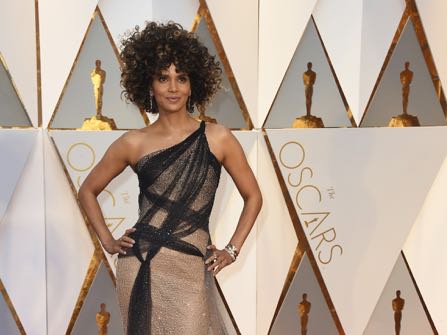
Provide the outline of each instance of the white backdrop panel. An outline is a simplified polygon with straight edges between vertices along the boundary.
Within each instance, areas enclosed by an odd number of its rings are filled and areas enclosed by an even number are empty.
[[[72,182],[77,190],[90,172],[103,156],[108,147],[120,136],[125,132],[119,131],[87,131],[83,132],[75,131],[52,131],[51,134],[56,144]],[[98,197],[98,199],[106,221],[114,237],[117,238],[123,235],[126,229],[130,228],[137,222],[138,216],[138,196],[139,192],[137,176],[130,167],[127,167],[118,177],[114,179]],[[117,255],[112,256],[105,252],[114,272]]]
[[[185,30],[191,30],[193,23],[199,7],[199,0],[165,1],[167,0],[152,0],[152,5],[153,15],[152,19],[159,22],[166,22],[170,20],[181,24]]]
[[[152,19],[152,0],[129,0],[125,1],[117,0],[101,0],[98,5],[110,32],[117,47],[119,47],[120,43],[120,39],[126,31],[135,27],[135,25],[143,26],[145,21]]]
[[[417,5],[430,48],[442,84],[444,88],[447,87],[447,45],[445,42],[445,34],[447,26],[447,22],[445,18],[447,11],[447,2],[444,0],[416,0]]]
[[[2,129],[0,132],[0,157],[2,157],[2,162],[0,172],[0,222],[1,222],[17,183],[24,168],[37,136],[37,131],[33,130],[16,130]]]
[[[355,119],[357,122],[360,69],[361,36],[362,14],[362,1],[356,0],[319,0],[314,9],[313,14],[323,42],[326,48],[349,105]],[[339,23],[344,22],[344,24]]]
[[[242,334],[256,334],[256,228],[256,224],[244,244],[237,261],[223,270],[217,275],[218,281],[231,311]],[[210,230],[212,241],[219,249],[223,248],[230,240],[238,222],[239,216],[243,207],[243,201],[234,183],[228,173],[223,168],[212,213],[210,219]],[[256,131],[235,131],[234,134],[243,148],[255,176],[257,172],[257,137],[258,135]]]
[[[88,0],[84,1],[72,0],[61,1],[57,0],[48,0],[39,2],[40,41],[41,49],[42,102],[43,125],[46,126],[49,122],[76,55],[80,46],[98,0]]]
[[[279,1],[271,0],[260,0],[259,5],[259,30],[258,93],[258,123],[254,127],[261,127],[285,73],[299,41],[313,10],[316,0],[283,0]]]
[[[447,247],[445,241],[447,230],[446,222],[447,218],[447,211],[445,205],[445,201],[447,197],[447,159],[445,159],[425,201],[423,208],[419,214],[415,223],[404,246],[404,251],[413,274],[435,325],[439,334],[443,334],[447,333],[447,319],[445,311],[445,304],[447,297],[447,288],[444,281],[447,277]]]
[[[94,251],[94,246],[79,208],[65,174],[56,150],[47,132],[44,137],[45,177],[46,248],[47,296],[48,328],[48,334],[64,334],[66,330],[70,320]]]
[[[33,135],[33,147],[22,173],[3,219],[0,224],[0,276],[24,328],[28,334],[46,334],[46,284],[45,261],[45,219],[43,171],[42,130],[29,132]],[[14,148],[20,152],[20,145]],[[18,169],[19,175],[22,169]]]
[[[257,179],[264,200],[264,204],[258,217],[256,234],[257,254],[257,264],[256,268],[257,276],[256,286],[257,290],[257,334],[267,334],[291,264],[298,241],[273,165],[264,137],[263,132],[258,132],[258,146]]]
[[[35,5],[35,1],[30,0],[24,1],[2,1],[0,13],[0,53],[2,53],[8,65],[8,67],[30,118],[34,126],[37,126],[38,121],[37,100],[37,71]],[[20,28],[17,26],[20,21]]]
[[[438,145],[447,139],[446,128],[426,127],[407,129],[378,128],[374,129],[333,129],[267,130],[268,134],[295,207],[344,329],[349,334],[360,334],[364,329],[381,293],[397,257],[443,159],[447,152],[447,148]]]
[[[222,1],[218,0],[209,0],[207,3],[220,38],[242,95],[252,119],[253,124],[257,125],[257,87],[258,71],[258,0],[247,0],[245,1],[233,0]]]

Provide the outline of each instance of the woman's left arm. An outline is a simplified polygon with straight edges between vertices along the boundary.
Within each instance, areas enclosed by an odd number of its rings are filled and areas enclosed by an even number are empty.
[[[262,205],[262,196],[256,179],[248,163],[242,147],[231,131],[225,128],[221,137],[220,142],[222,146],[222,164],[225,168],[232,178],[244,202],[244,205],[236,229],[229,242],[232,246],[233,245],[239,253],[247,237],[250,232],[259,213]],[[216,274],[225,266],[233,262],[231,255],[225,250],[219,250],[213,245],[207,247],[212,250],[214,255],[205,262],[211,265],[207,268],[215,274]]]

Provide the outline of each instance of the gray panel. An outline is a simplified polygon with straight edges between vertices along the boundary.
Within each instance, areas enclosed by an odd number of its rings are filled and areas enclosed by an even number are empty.
[[[298,305],[302,302],[304,293],[307,293],[307,301],[311,304],[309,314],[308,312],[307,335],[327,335],[338,334],[337,330],[319,285],[313,271],[306,253],[302,259],[297,271],[293,279],[270,333],[272,335],[297,334],[301,334],[301,318],[298,312]]]
[[[108,324],[108,334],[113,335],[118,334],[122,335],[123,333],[122,321],[117,299],[116,290],[106,267],[101,263],[95,278],[90,288],[74,327],[72,334],[77,335],[94,334],[98,334],[98,328],[96,322],[96,315],[100,310],[101,303],[105,303],[106,307],[106,311],[110,313],[110,320]]]
[[[0,292],[0,326],[1,334],[4,335],[19,335],[20,333],[15,322],[11,313],[4,299],[2,294]]]
[[[96,59],[101,60],[101,68],[106,71],[106,79],[104,85],[103,106],[102,111],[103,115],[114,119],[117,127],[121,129],[140,128],[145,126],[144,121],[138,109],[135,105],[126,103],[120,96],[122,89],[120,85],[120,69],[118,60],[98,15],[96,15],[91,26],[72,73],[51,126],[53,128],[77,128],[81,126],[85,118],[89,118],[96,114],[95,102],[92,83],[90,76],[91,71],[95,68],[95,63]]]
[[[401,290],[401,298],[405,300],[404,307],[402,311],[401,328],[400,334],[409,335],[432,334],[433,332],[430,325],[422,305],[403,258],[400,254],[387,283],[366,328],[364,335],[374,335],[378,334],[385,335],[395,335],[395,329],[394,312],[392,306],[392,302],[396,297],[396,291]]]
[[[222,70],[222,88],[216,95],[209,106],[207,108],[206,115],[216,118],[218,123],[222,124],[229,128],[247,128],[247,125],[244,120],[243,115],[237,100],[230,84],[230,82],[224,70],[222,61],[218,55],[218,53],[207,26],[206,21],[202,18],[197,28],[196,33],[200,40],[208,49],[210,54],[216,55],[216,59],[220,62]],[[198,115],[197,111],[194,115]]]
[[[8,73],[4,66],[4,65],[0,58],[0,126],[32,126],[29,118],[19,98]]]
[[[325,127],[339,127],[343,126],[350,127],[351,123],[334,77],[332,73],[326,56],[315,26],[312,19],[310,19],[295,52],[273,104],[265,124],[265,128],[290,128],[295,118],[306,114],[305,89],[302,78],[303,74],[307,69],[307,63],[312,61],[312,69],[317,75],[313,90],[311,114],[322,118]]]
[[[391,118],[403,113],[402,100],[402,86],[400,80],[400,72],[404,70],[404,62],[410,61],[410,70],[413,71],[413,79],[410,88],[408,108],[408,113],[417,116],[421,125],[425,126],[434,125],[446,125],[445,118],[430,75],[414,29],[413,23],[409,20],[406,24],[396,47],[387,66],[374,96],[361,124],[362,127],[375,126],[387,126]]]

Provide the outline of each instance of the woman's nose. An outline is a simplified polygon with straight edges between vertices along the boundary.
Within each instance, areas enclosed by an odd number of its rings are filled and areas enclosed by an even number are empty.
[[[176,90],[177,92],[177,84],[175,80],[170,80],[169,83],[169,91],[175,92]]]

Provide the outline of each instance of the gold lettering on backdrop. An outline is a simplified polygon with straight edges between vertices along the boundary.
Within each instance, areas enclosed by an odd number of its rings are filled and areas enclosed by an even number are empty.
[[[305,152],[304,148],[300,143],[293,141],[285,143],[280,151],[279,157],[282,165],[287,168],[290,169],[294,169],[299,167],[304,162],[305,158]],[[299,162],[295,165],[287,165],[285,164],[283,158],[282,160],[283,154],[283,150],[289,145],[294,145],[298,146],[298,147],[301,152],[300,157],[297,161]]]
[[[318,195],[318,202],[320,203],[322,200],[322,196],[320,191],[316,186],[312,185],[303,185],[297,192],[296,199],[296,203],[299,208],[300,209],[302,210],[303,208],[300,203],[300,196],[302,191],[309,189]]]
[[[70,167],[74,170],[78,172],[83,172],[87,171],[91,169],[95,163],[96,159],[94,150],[89,144],[81,142],[79,142],[70,146],[70,147],[67,153],[67,162]],[[72,151],[76,149],[78,150],[82,148],[87,148],[88,153],[89,151],[90,160],[89,164],[83,167],[76,166],[71,159]]]
[[[282,146],[279,153],[279,161],[282,166],[291,171],[287,175],[287,180],[288,186],[296,189],[295,202],[298,209],[298,213],[303,223],[303,227],[310,240],[314,242],[312,248],[317,253],[316,257],[321,264],[330,264],[334,258],[342,256],[343,252],[343,247],[337,243],[337,235],[336,228],[331,224],[329,219],[331,212],[327,211],[308,211],[317,205],[321,206],[324,202],[322,193],[319,186],[312,183],[315,169],[305,165],[306,152],[304,147],[301,143],[294,141],[289,141]],[[329,199],[335,199],[335,191],[334,187],[326,188]]]
[[[300,173],[300,177],[298,182],[297,184],[293,184],[291,180],[292,173],[289,173],[288,177],[288,181],[290,185],[294,187],[298,187],[302,182],[304,173],[305,171],[309,171],[310,178],[314,177],[313,176],[313,170],[308,167],[306,167],[302,169]]]
[[[66,160],[69,168],[70,168],[77,173],[83,173],[89,172],[96,162],[96,154],[94,148],[89,144],[82,142],[78,142],[71,145],[67,151]],[[110,217],[104,216],[104,219],[108,228],[109,228],[113,234],[121,225],[125,221],[125,217]],[[108,196],[111,200],[111,207],[115,207],[117,203],[117,199],[113,192],[105,188],[99,196],[101,197]],[[124,191],[119,193],[124,203],[128,204],[130,199],[128,192]],[[78,188],[80,187],[83,181],[83,176],[80,174],[74,177]],[[81,163],[75,158],[81,156],[86,160]]]
[[[104,218],[107,226],[111,231],[112,233],[124,222],[125,218],[126,217],[106,217]]]

